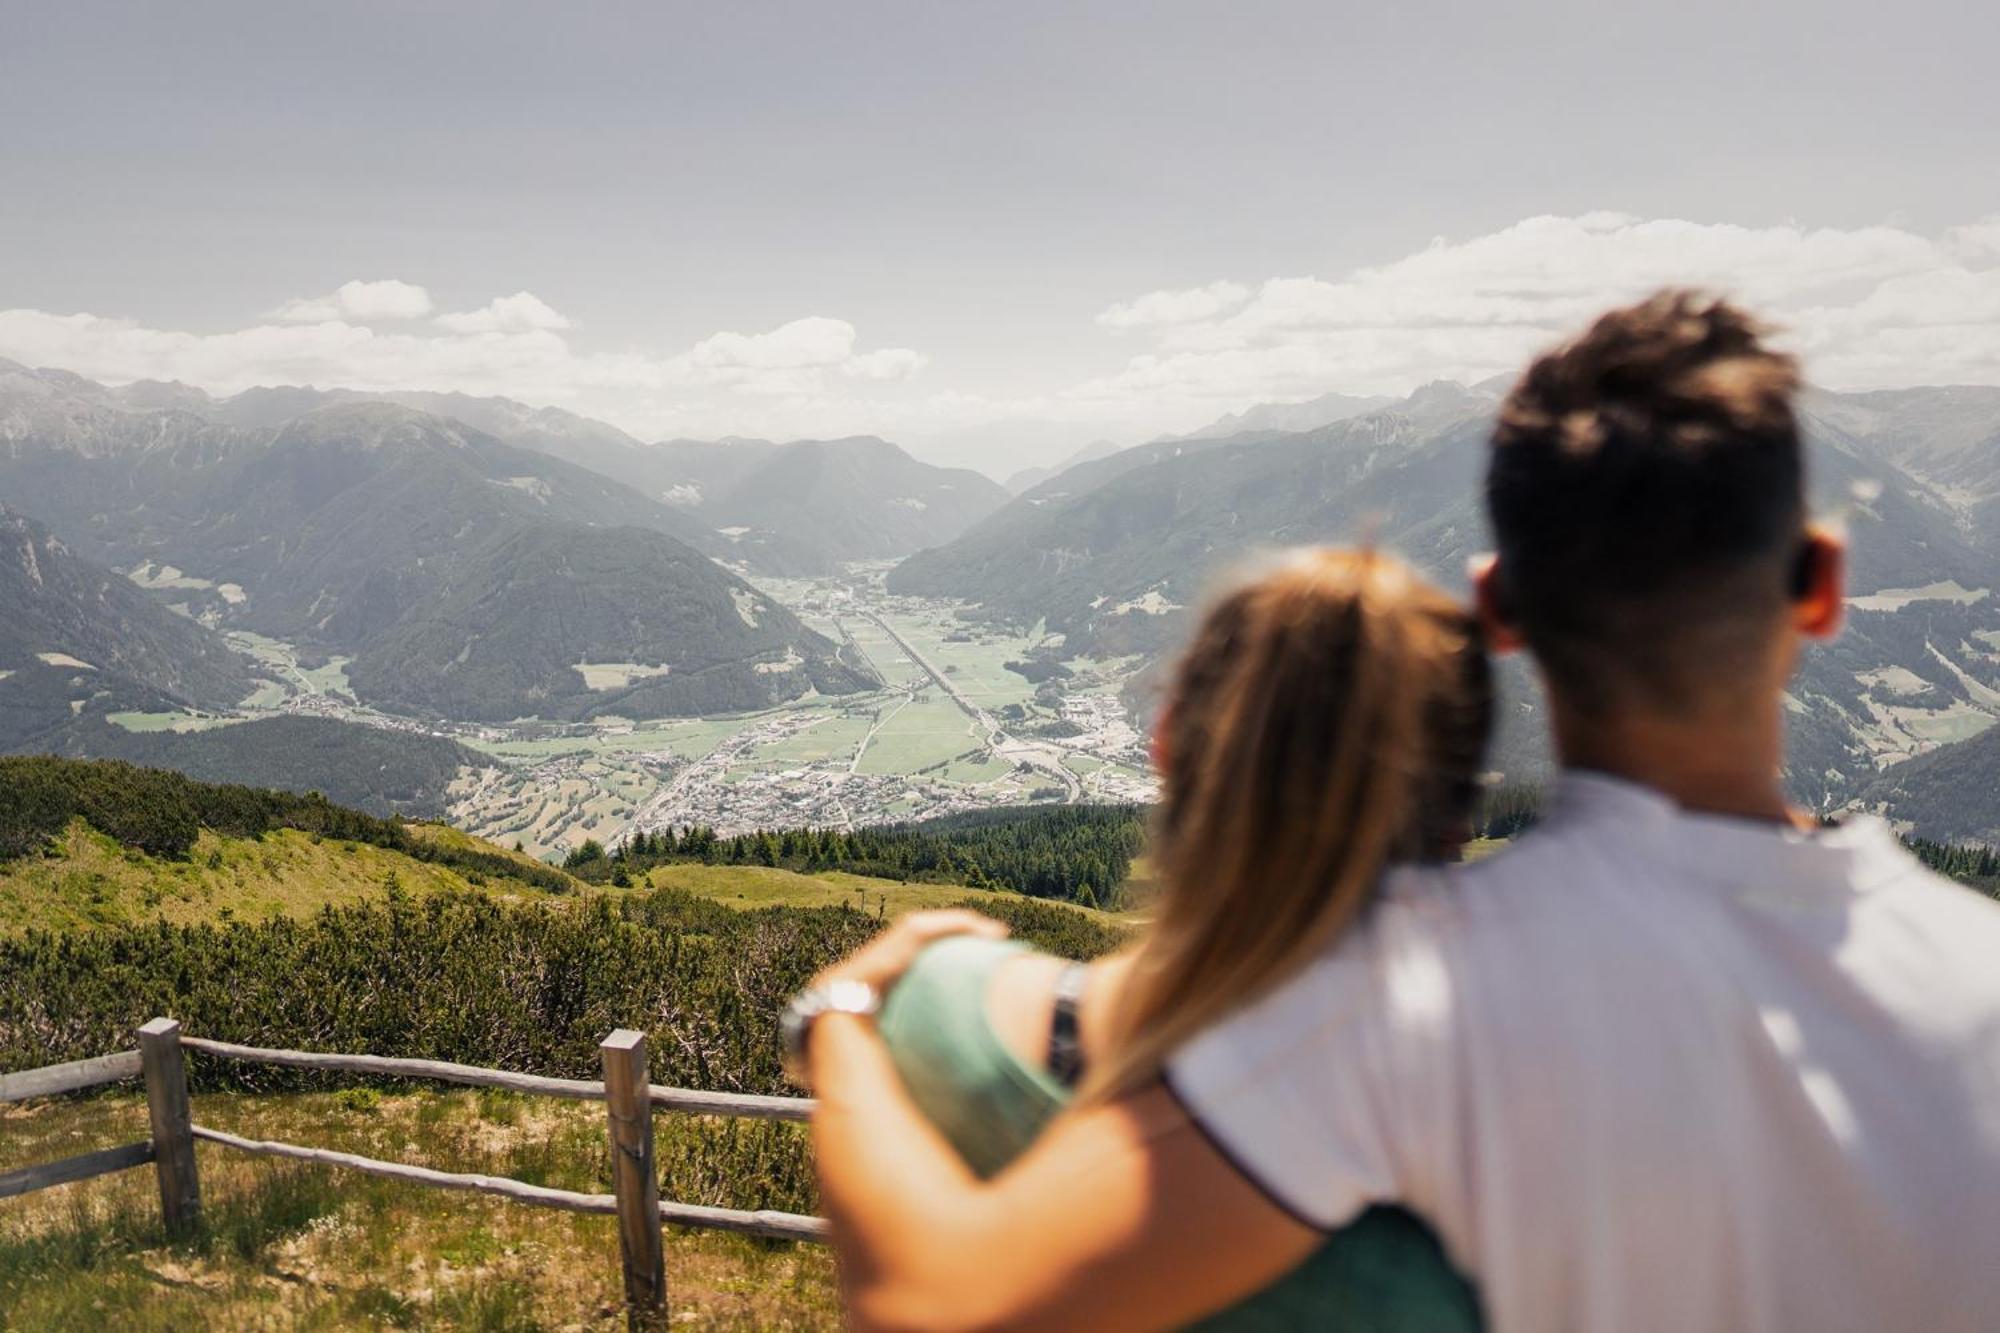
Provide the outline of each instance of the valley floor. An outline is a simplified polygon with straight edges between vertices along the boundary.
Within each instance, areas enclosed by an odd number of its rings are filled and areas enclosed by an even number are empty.
[[[356,700],[341,657],[307,666],[289,643],[237,631],[229,636],[271,675],[233,716],[121,713],[110,720],[131,731],[206,729],[260,716],[310,716],[453,738],[490,757],[493,768],[464,770],[447,797],[453,824],[535,856],[557,857],[589,838],[607,844],[632,829],[704,824],[724,833],[810,825],[841,828],[1036,801],[1145,802],[1155,791],[1142,741],[1121,696],[1137,661],[1070,661],[1068,672],[1040,685],[1007,664],[1030,662],[1046,644],[1039,630],[1017,632],[966,622],[954,603],[888,595],[879,568],[858,567],[839,577],[759,581],[760,589],[873,668],[885,686],[871,693],[834,697],[811,694],[783,706],[749,714],[669,719],[601,718],[579,724],[526,719],[503,725],[421,721],[382,712]],[[579,668],[598,688],[616,688],[638,667],[588,662]]]

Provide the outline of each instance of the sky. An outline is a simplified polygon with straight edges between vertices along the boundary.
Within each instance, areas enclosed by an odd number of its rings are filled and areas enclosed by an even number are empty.
[[[508,3],[65,3],[9,6],[0,77],[0,356],[113,381],[177,378],[221,394],[271,382],[495,393],[602,417],[644,438],[882,434],[926,457],[1005,474],[1102,438],[1131,443],[1251,405],[1505,373],[1603,306],[1673,281],[1735,292],[1781,322],[1817,382],[1840,389],[2000,380],[2000,101],[1990,82],[2000,7],[1979,3],[1772,0],[1766,3],[1189,3]]]

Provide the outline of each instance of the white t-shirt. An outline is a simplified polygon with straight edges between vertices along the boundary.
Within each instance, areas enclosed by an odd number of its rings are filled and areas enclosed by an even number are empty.
[[[1814,833],[1685,812],[1650,790],[1603,777],[1567,774],[1542,826],[1492,858],[1466,866],[1398,872],[1366,922],[1278,991],[1193,1041],[1169,1062],[1169,1085],[1222,1151],[1285,1208],[1319,1228],[1337,1228],[1370,1202],[1398,1202],[1426,1218],[1479,1290],[1490,1326],[1503,1330],[2000,1329],[2000,905],[1924,870],[1877,819]]]

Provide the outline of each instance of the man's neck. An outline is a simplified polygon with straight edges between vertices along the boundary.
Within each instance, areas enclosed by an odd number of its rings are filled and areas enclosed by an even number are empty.
[[[1582,720],[1559,706],[1555,711],[1556,746],[1565,767],[1595,771],[1649,787],[1687,810],[1798,825],[1810,821],[1787,802],[1778,778],[1782,756],[1782,724],[1776,706],[1764,713],[1741,710],[1737,716],[1688,719],[1629,714],[1612,723]]]

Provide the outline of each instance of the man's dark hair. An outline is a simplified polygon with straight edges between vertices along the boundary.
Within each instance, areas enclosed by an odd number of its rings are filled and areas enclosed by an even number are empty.
[[[1535,360],[1499,411],[1486,484],[1505,606],[1566,702],[1590,715],[1626,707],[1683,710],[1764,650],[1791,597],[1804,529],[1803,460],[1793,401],[1799,381],[1794,359],[1764,347],[1761,324],[1728,302],[1672,289],[1600,317],[1581,337]]]

